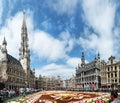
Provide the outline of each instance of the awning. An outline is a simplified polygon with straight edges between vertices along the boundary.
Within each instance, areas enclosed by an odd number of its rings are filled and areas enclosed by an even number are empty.
[[[107,86],[111,86],[113,84],[107,84]]]

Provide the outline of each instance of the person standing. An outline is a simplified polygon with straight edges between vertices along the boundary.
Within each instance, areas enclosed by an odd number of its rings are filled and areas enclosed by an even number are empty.
[[[113,90],[112,92],[111,90],[111,95],[110,96],[112,101],[110,102],[113,103],[120,103],[120,98],[119,100],[117,91]]]
[[[0,91],[0,103],[3,103],[3,96],[1,92],[1,89]]]

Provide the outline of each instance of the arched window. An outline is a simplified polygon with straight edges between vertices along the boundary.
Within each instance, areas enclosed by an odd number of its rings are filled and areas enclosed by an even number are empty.
[[[111,77],[113,78],[113,73],[111,73]]]
[[[115,77],[117,77],[117,73],[115,71]]]
[[[117,66],[115,66],[115,72],[117,70]]]

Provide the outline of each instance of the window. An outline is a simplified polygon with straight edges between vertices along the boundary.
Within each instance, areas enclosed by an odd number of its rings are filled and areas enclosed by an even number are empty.
[[[8,80],[11,81],[11,77],[9,76],[8,75]]]
[[[109,68],[108,66],[108,70],[109,72]]]
[[[115,73],[115,77],[117,77],[117,73]]]
[[[78,75],[81,77],[81,74]]]
[[[83,82],[83,77],[82,80]]]
[[[115,72],[117,70],[117,66],[115,66]]]
[[[111,73],[111,77],[113,78],[113,73]]]
[[[115,82],[117,82],[117,79],[115,79]]]
[[[114,80],[112,80],[112,83],[114,83]]]
[[[12,71],[10,67],[10,73]]]
[[[113,71],[113,67],[111,65],[111,71]]]
[[[13,82],[13,78],[11,76],[11,82]]]

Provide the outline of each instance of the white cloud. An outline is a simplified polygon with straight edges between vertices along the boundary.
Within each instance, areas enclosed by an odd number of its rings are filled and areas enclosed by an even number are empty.
[[[45,59],[50,61],[65,60],[65,61],[69,58],[71,58],[66,54],[71,51],[74,45],[74,39],[72,38],[71,37],[69,32],[68,31],[64,32],[62,32],[60,38],[55,38],[49,34],[43,31],[35,29],[33,29],[34,25],[33,24],[32,14],[30,10],[26,11],[26,21],[28,32],[30,48],[31,48],[31,51],[35,53],[35,57],[37,56],[37,57],[41,59]],[[8,53],[14,57],[19,58],[19,51],[21,39],[21,29],[23,18],[23,14],[22,12],[18,12],[15,16],[7,18],[6,21],[5,25],[0,29],[0,38],[1,44],[5,35],[7,41],[7,45]],[[74,69],[71,65],[73,64],[69,64],[70,60],[69,62],[68,60],[68,64],[62,65],[58,65],[54,63],[41,67],[43,68],[36,69],[37,76],[40,72],[40,74],[47,75],[55,75],[53,74],[60,75],[64,75],[61,77],[66,77],[71,75],[75,73],[75,67]],[[34,55],[33,57],[32,55],[31,58],[33,60]]]
[[[75,41],[74,43],[74,38],[71,38],[69,32],[65,31],[67,32],[63,32],[59,35],[61,35],[60,38],[59,40],[59,38],[55,38],[49,34],[43,31],[39,30],[35,30],[34,32],[34,36],[32,38],[32,45],[31,47],[34,52],[35,53],[41,58],[45,58],[50,61],[56,61],[62,59],[66,60],[68,58],[68,54],[66,53],[69,53],[73,48]]]
[[[74,58],[69,58],[66,63],[68,63],[66,64],[72,67],[75,68],[79,65],[77,64],[81,64],[81,58],[73,57]]]
[[[53,37],[49,34],[43,31],[39,30],[35,30],[33,29],[34,25],[33,24],[32,13],[28,10],[25,12],[27,13],[26,18],[26,22],[28,30],[29,42],[31,50],[32,51],[41,58],[42,57],[48,60],[52,61],[56,61],[60,59],[64,59],[68,58],[67,52],[69,52],[71,51],[73,47],[73,42],[71,38],[67,39],[67,41],[62,38],[61,40],[57,39]],[[19,51],[21,39],[21,29],[23,18],[23,14],[22,12],[18,12],[15,16],[7,18],[6,21],[5,25],[0,29],[0,37],[1,43],[2,43],[4,36],[5,36],[8,43],[7,47],[8,49],[8,53],[18,58],[19,56]],[[64,36],[69,34],[65,32],[64,31]],[[30,16],[27,16],[28,15]]]
[[[61,31],[60,38],[61,38],[65,45],[65,50],[66,52],[70,52],[73,48],[76,42],[75,43],[75,38],[71,37],[70,33],[67,31],[63,31],[62,33]]]
[[[75,74],[75,68],[79,61],[77,63],[78,58],[73,58],[71,59],[68,55],[68,53],[72,51],[73,47],[75,44],[75,39],[70,37],[72,36],[70,34],[68,31],[62,31],[59,38],[55,38],[48,33],[45,32],[41,30],[35,29],[34,28],[33,20],[32,16],[33,16],[31,11],[28,9],[26,12],[26,23],[28,31],[29,41],[31,51],[35,53],[35,57],[37,56],[37,57],[41,59],[45,59],[50,61],[54,61],[61,60],[67,61],[65,65],[58,65],[54,63],[49,64],[42,67],[36,70],[37,75],[41,74],[44,75],[50,76],[55,75],[60,75],[63,77],[67,78],[72,75]],[[21,29],[23,18],[23,13],[21,12],[19,12],[14,15],[15,16],[9,16],[5,21],[5,23],[2,28],[1,26],[0,33],[0,44],[2,44],[3,39],[5,35],[5,37],[7,41],[7,49],[9,54],[18,59],[19,57],[19,51],[21,39]],[[48,25],[47,22],[44,22],[43,25]],[[31,58],[33,60],[34,55],[33,57],[32,55]],[[73,59],[73,63],[72,61]]]
[[[45,66],[41,67],[43,68],[37,69],[36,70],[36,74],[37,76],[41,75],[46,76],[51,76],[49,77],[53,76],[57,76],[60,75],[61,77],[67,79],[65,78],[70,78],[70,75],[71,77],[74,73],[75,75],[75,69],[70,67],[66,65],[58,65],[54,63],[50,63],[52,64],[49,64]]]
[[[85,1],[83,0],[82,5],[84,13],[83,16],[84,21],[86,24],[88,26],[84,28],[90,28],[88,33],[86,33],[84,38],[82,37],[79,38],[79,44],[81,44],[83,48],[88,49],[93,49],[97,52],[99,51],[102,55],[102,57],[106,59],[107,58],[111,55],[116,55],[116,47],[114,46],[116,41],[115,41],[112,29],[113,29],[114,25],[114,23],[116,8],[117,8],[115,3],[112,2],[112,3],[108,0],[87,0]],[[91,28],[94,32],[95,33],[91,33],[91,29],[90,31]],[[86,31],[84,32],[85,34],[86,32]]]
[[[75,75],[75,71],[76,69],[75,68],[79,65],[77,64],[81,65],[81,58],[73,57],[69,57],[66,62],[65,64],[54,64],[56,63],[47,64],[47,65],[42,67],[38,69],[36,69],[36,76],[42,75],[45,76],[52,77],[50,76],[55,76],[55,77],[59,75],[63,78],[65,78],[63,79],[69,78],[73,75]],[[87,61],[86,62],[87,64]]]
[[[9,53],[17,57],[18,57],[18,49],[19,51],[18,46],[20,47],[20,45],[18,44],[20,44],[21,28],[20,29],[21,25],[21,21],[22,21],[21,17],[22,17],[21,13],[19,13],[14,16],[16,17],[9,17],[6,21],[5,25],[1,28],[0,33],[1,34],[0,37],[1,41],[3,41],[3,37],[5,36],[7,41],[7,45],[8,53]]]
[[[58,64],[60,65],[53,63],[49,64],[44,66],[37,69],[36,70],[36,75],[39,76],[40,74],[46,76],[55,76],[59,75],[63,78],[68,78],[72,75],[75,74],[75,66],[76,68],[75,63],[76,65],[80,62],[78,61],[77,63],[78,58],[75,58],[71,59],[67,54],[68,51],[69,53],[72,49],[74,44],[74,39],[71,38],[69,32],[62,32],[60,36],[60,39],[57,39],[53,37],[49,34],[45,32],[38,30],[38,31],[36,30],[34,34],[34,37],[32,38],[33,42],[32,49],[35,53],[36,54],[41,58],[46,58],[47,60],[54,61],[60,60],[60,59],[64,61],[65,60],[66,60],[66,64],[62,65],[64,64]],[[72,61],[73,59],[73,63]],[[71,42],[73,43],[70,43]]]
[[[65,50],[65,46],[64,42],[60,41],[61,40],[56,39],[49,34],[48,34],[45,32],[38,30],[39,31],[35,31],[33,39],[33,43],[32,48],[35,53],[40,57],[46,58],[46,59],[50,60],[55,61],[59,59],[67,58],[66,52]]]
[[[50,1],[46,1],[48,2],[48,7],[49,5],[51,9],[52,8],[57,12],[60,14],[70,14],[70,15],[74,13],[78,2],[78,0],[58,0],[56,1],[52,0],[48,0]]]
[[[93,27],[95,31],[101,33],[101,36],[104,36],[103,32],[104,34],[105,32],[105,35],[109,36],[114,25],[114,21],[116,6],[113,4],[109,2],[111,1],[107,0],[103,1],[104,0],[90,0],[92,1],[87,0],[85,1],[83,0],[83,7],[85,20],[87,21],[88,25],[92,27],[92,29]]]
[[[23,18],[23,14],[22,12],[18,12],[15,16],[11,17],[8,17],[6,20],[5,24],[0,30],[0,39],[1,43],[0,43],[1,45],[4,37],[4,35],[7,41],[7,47],[8,53],[17,58],[18,58],[19,54],[19,51],[21,39],[21,29]],[[25,16],[27,17],[26,22],[27,22],[28,32],[32,27],[32,22],[30,17],[29,16]],[[27,11],[28,13],[30,12],[28,11]]]

